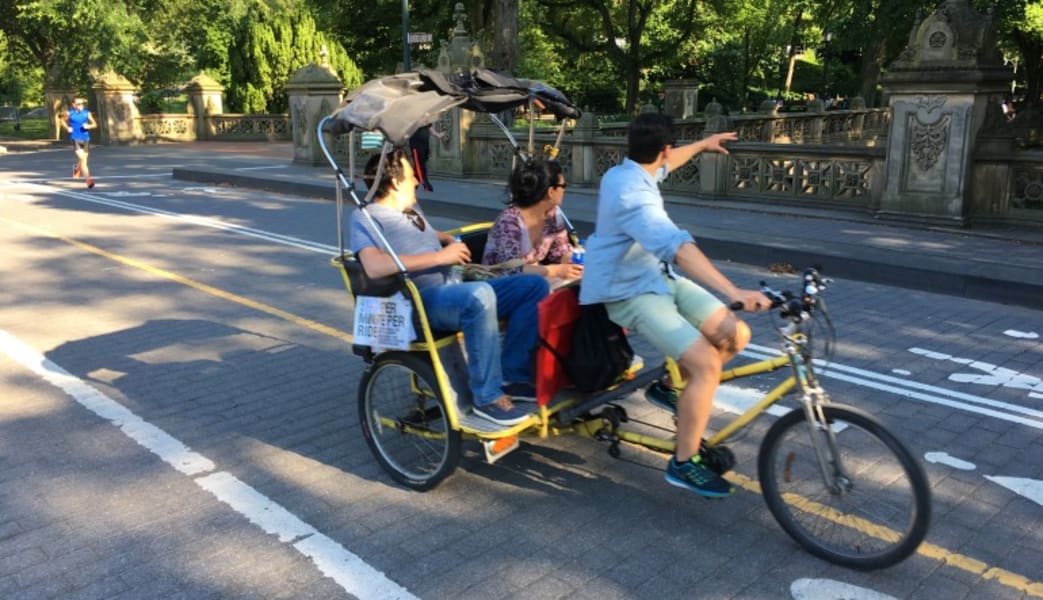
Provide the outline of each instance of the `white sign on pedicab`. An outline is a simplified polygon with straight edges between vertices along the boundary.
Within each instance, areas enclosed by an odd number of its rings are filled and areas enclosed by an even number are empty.
[[[406,350],[416,337],[412,322],[412,305],[400,292],[390,297],[357,296],[356,301],[353,335],[355,344],[371,346],[375,348],[384,348]]]

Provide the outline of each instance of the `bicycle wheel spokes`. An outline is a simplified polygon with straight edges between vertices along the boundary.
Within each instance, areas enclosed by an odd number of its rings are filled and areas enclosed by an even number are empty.
[[[825,414],[835,430],[836,463],[828,468],[828,481],[824,481],[812,436],[816,436],[828,456],[832,456],[822,432],[812,430],[800,410],[788,415],[775,424],[765,439],[760,458],[760,474],[766,500],[773,513],[787,532],[811,552],[830,561],[861,569],[881,568],[902,560],[915,550],[925,535],[929,516],[929,492],[921,466],[897,440],[868,416],[845,408],[830,407]]]
[[[459,450],[459,434],[450,430],[448,417],[439,393],[433,387],[434,378],[427,364],[408,356],[401,360],[378,361],[364,379],[361,386],[360,409],[367,440],[381,464],[400,482],[416,489],[429,489],[455,468]]]

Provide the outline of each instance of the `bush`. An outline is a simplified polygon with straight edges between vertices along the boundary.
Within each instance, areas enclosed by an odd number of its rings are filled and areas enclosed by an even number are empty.
[[[160,91],[150,91],[140,95],[137,102],[139,110],[141,114],[157,114],[166,112],[166,99]]]

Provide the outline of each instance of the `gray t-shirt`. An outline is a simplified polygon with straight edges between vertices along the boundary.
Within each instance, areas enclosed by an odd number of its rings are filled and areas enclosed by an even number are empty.
[[[427,220],[419,206],[414,206],[416,215],[409,215],[379,204],[370,204],[364,209],[377,224],[379,230],[398,255],[412,255],[438,251],[442,246],[438,239],[436,230]],[[362,214],[360,208],[352,212],[350,230],[351,251],[357,255],[362,248],[373,247],[386,252],[387,248],[382,243],[374,231],[371,223]],[[409,274],[419,289],[444,284],[449,270],[447,266],[440,266]],[[425,225],[422,231],[419,226],[420,221]]]

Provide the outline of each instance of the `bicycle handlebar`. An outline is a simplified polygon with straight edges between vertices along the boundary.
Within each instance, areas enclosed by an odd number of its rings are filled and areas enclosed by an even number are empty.
[[[823,278],[816,267],[809,267],[804,270],[803,277],[803,292],[799,297],[789,290],[776,290],[768,286],[765,281],[760,282],[762,293],[771,300],[771,309],[781,308],[779,316],[800,322],[816,308],[815,298],[833,281],[831,279]],[[744,304],[737,301],[730,304],[729,308],[736,311],[741,310]]]

